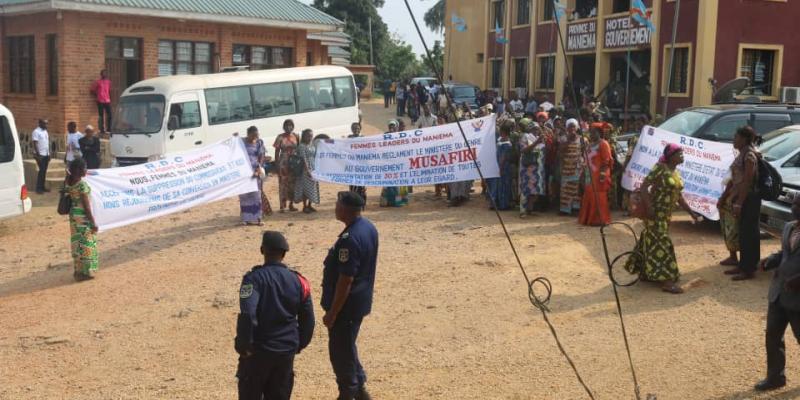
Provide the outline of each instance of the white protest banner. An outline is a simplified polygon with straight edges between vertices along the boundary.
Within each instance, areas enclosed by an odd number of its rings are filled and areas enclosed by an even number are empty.
[[[166,215],[225,198],[257,191],[257,180],[252,178],[253,171],[242,140],[234,137],[201,149],[171,154],[159,161],[127,167],[95,170],[89,171],[86,178],[91,190],[92,210],[99,230],[103,231]]]
[[[667,143],[677,144],[682,147],[685,161],[677,168],[684,182],[684,197],[692,210],[712,220],[719,220],[719,212],[716,205],[724,189],[723,181],[729,174],[729,168],[737,154],[731,144],[702,140],[673,133],[650,126],[646,126],[642,131],[631,159],[624,173],[622,180],[622,186],[627,190],[632,191],[639,188],[640,184],[659,160]]]
[[[479,175],[473,160],[477,161],[486,178],[499,177],[499,169],[496,158],[495,116],[487,117],[460,122],[472,150],[468,150],[456,123],[421,129],[348,139],[325,140],[318,143],[313,175],[316,180],[340,184],[363,186],[416,186],[475,180]]]

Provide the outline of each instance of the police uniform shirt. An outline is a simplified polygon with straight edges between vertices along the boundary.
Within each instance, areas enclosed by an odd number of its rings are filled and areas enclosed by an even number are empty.
[[[332,305],[339,275],[343,274],[354,278],[348,298],[339,314],[355,317],[362,317],[368,315],[371,310],[376,269],[378,246],[378,232],[372,223],[365,218],[359,217],[341,233],[333,248],[329,252],[324,264],[324,268],[321,304],[324,310],[329,311]]]
[[[240,312],[235,343],[237,352],[241,353],[259,351],[284,354],[294,354],[305,348],[310,342],[315,323],[309,283],[303,276],[280,263],[275,263],[256,267],[244,276],[240,290]]]

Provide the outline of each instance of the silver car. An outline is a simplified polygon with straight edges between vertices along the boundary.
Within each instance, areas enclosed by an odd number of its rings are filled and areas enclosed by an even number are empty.
[[[762,201],[760,220],[761,229],[780,239],[784,225],[794,219],[791,212],[791,206],[795,198],[800,197],[800,125],[794,125],[776,130],[764,136],[764,142],[759,148],[765,160],[778,170],[783,180],[783,189],[780,197],[774,201]]]

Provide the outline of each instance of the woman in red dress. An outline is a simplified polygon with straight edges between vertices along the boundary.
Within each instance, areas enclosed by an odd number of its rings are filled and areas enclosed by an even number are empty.
[[[590,131],[590,138],[591,142],[585,156],[588,167],[584,172],[584,190],[579,217],[579,223],[584,225],[597,226],[609,224],[611,219],[608,201],[608,192],[611,187],[611,176],[613,165],[612,153],[609,143],[602,138],[602,130],[594,126]]]

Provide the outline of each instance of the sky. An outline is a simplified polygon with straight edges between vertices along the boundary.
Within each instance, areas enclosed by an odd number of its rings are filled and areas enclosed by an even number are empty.
[[[403,40],[412,45],[416,54],[424,54],[424,48],[416,30],[403,0],[386,0],[384,6],[378,10],[382,18],[387,25],[390,33],[397,33]],[[424,24],[424,14],[429,8],[435,4],[436,0],[409,0],[409,2],[428,46],[431,49],[435,40],[443,40],[443,34],[431,32]],[[311,4],[313,0],[299,0],[307,4]]]

